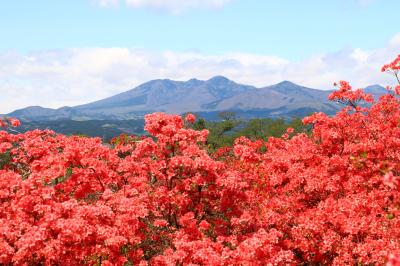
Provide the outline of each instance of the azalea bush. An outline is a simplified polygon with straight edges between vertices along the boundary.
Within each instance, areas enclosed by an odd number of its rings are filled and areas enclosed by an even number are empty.
[[[303,123],[312,127],[312,134],[294,133],[292,127],[280,138],[253,140],[243,137],[237,138],[232,147],[225,147],[211,153],[207,148],[207,130],[195,130],[190,127],[197,120],[193,115],[181,116],[156,113],[147,115],[145,129],[150,135],[145,137],[125,136],[115,139],[112,146],[105,146],[100,138],[69,137],[49,131],[36,130],[21,134],[0,133],[0,265],[347,265],[399,265],[400,243],[400,116],[399,85],[389,89],[388,94],[376,101],[361,90],[353,90],[348,82],[341,81],[330,99],[344,104],[344,109],[332,117],[319,112],[303,119]],[[382,69],[398,78],[400,56]],[[18,120],[3,121],[3,125],[19,126]]]

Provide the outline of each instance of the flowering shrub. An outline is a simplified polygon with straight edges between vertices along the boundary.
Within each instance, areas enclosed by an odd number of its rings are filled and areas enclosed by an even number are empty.
[[[68,137],[49,131],[37,130],[15,135],[0,131],[0,265],[298,265],[399,265],[400,243],[400,195],[399,191],[400,159],[400,102],[394,94],[384,95],[376,102],[361,90],[353,90],[347,82],[339,82],[339,88],[329,99],[347,104],[344,109],[332,117],[319,112],[303,119],[303,123],[313,125],[312,135],[294,134],[292,127],[280,138],[253,141],[243,137],[236,139],[234,146],[222,148],[211,154],[207,150],[207,130],[197,131],[186,127],[197,119],[191,114],[183,120],[180,116],[156,113],[145,116],[148,137],[121,136],[115,139],[113,147],[104,146],[99,138]],[[399,63],[398,59],[382,69],[398,75]],[[369,107],[360,107],[359,102],[370,101]],[[19,126],[17,120],[8,120],[12,125]]]
[[[19,127],[21,124],[19,120],[14,118],[4,118],[6,119],[2,118],[4,119],[0,119],[0,129],[1,127],[3,128],[10,127],[8,126],[15,127]]]
[[[190,113],[186,115],[185,120],[189,123],[194,123],[196,120],[196,116]]]

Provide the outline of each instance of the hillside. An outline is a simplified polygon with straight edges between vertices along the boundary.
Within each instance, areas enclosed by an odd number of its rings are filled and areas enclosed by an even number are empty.
[[[327,97],[331,92],[304,87],[288,81],[284,81],[274,85],[260,88],[252,86],[240,84],[221,76],[217,76],[205,81],[194,79],[186,81],[175,81],[166,79],[150,81],[128,91],[94,102],[73,107],[64,107],[57,109],[44,108],[39,106],[28,107],[13,112],[7,115],[28,121],[77,120],[81,121],[92,120],[122,120],[143,118],[146,113],[161,112],[181,114],[187,112],[196,112],[213,120],[220,111],[234,111],[242,118],[269,117],[283,117],[304,116],[313,112],[320,111],[333,115],[340,107],[336,104],[328,101]],[[385,89],[377,84],[366,89],[375,95],[385,94]]]

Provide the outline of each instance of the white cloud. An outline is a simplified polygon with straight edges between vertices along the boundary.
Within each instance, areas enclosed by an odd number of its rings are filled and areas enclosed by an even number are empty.
[[[362,87],[373,84],[387,85],[393,81],[389,75],[380,72],[380,67],[394,58],[400,52],[400,34],[398,34],[383,48],[367,51],[357,48],[345,48],[334,53],[321,54],[315,55],[305,60],[293,62],[276,56],[242,53],[229,53],[218,55],[209,55],[196,52],[178,52],[166,51],[156,52],[143,49],[113,48],[90,48],[44,51],[33,52],[28,54],[23,54],[13,51],[0,53],[0,113],[5,113],[31,105],[39,105],[47,107],[59,107],[67,105],[71,106],[97,100],[135,87],[146,81],[158,78],[168,78],[178,80],[187,80],[193,78],[208,79],[216,75],[224,75],[240,83],[255,85],[260,87],[270,85],[286,79],[302,85],[322,89],[332,89],[332,82],[340,80],[348,80],[357,87]]]
[[[392,37],[392,38],[389,43],[389,45],[395,48],[399,46],[400,46],[400,32],[396,34]]]
[[[226,5],[233,0],[92,0],[100,6],[102,7],[117,6],[122,2],[127,6],[133,8],[148,8],[153,9],[166,10],[175,14],[178,14],[184,11],[189,9],[206,8],[220,8]]]
[[[358,4],[365,7],[366,6],[368,6],[376,2],[378,0],[356,0]]]
[[[119,0],[91,0],[92,2],[93,3],[99,5],[101,7],[114,7],[119,5]]]

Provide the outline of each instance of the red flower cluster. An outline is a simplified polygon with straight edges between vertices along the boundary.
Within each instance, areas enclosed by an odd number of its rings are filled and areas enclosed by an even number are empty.
[[[358,89],[354,91],[348,82],[344,81],[340,81],[339,84],[339,90],[335,91],[331,94],[329,96],[329,100],[333,101],[337,101],[346,105],[348,105],[352,107],[356,107],[358,102],[362,101],[369,102],[369,103],[373,102],[373,98],[372,95],[364,93],[362,89]],[[333,85],[338,86],[336,83]]]
[[[206,140],[208,132],[188,129],[180,116],[157,113],[145,116],[146,129],[152,136],[142,138],[123,136],[115,139],[113,147],[104,146],[99,138],[68,137],[49,131],[34,131],[16,135],[0,131],[0,265],[7,265],[295,265],[303,264],[314,265],[399,265],[400,243],[400,196],[399,187],[400,165],[400,100],[390,94],[383,96],[369,107],[359,108],[358,101],[370,101],[372,97],[359,90],[353,91],[347,83],[341,81],[339,90],[329,98],[350,105],[331,118],[321,112],[305,118],[304,122],[313,125],[312,135],[301,134],[293,135],[293,129],[288,129],[284,137],[253,141],[243,137],[237,139],[233,147],[222,148],[210,155],[207,149]]]
[[[395,93],[399,95],[400,93],[400,78],[399,74],[400,70],[400,55],[398,55],[395,60],[394,60],[390,63],[383,66],[381,70],[382,72],[386,72],[390,73],[394,75],[396,79],[399,84],[394,88]],[[391,87],[388,88],[391,89]]]
[[[19,127],[21,124],[19,120],[14,118],[10,118],[2,119],[0,117],[0,128],[5,128],[10,126],[15,127]]]
[[[398,72],[400,69],[400,55],[398,55],[391,63],[387,64],[384,65],[381,70],[383,72]]]
[[[194,123],[196,120],[196,116],[190,113],[186,115],[185,120],[189,123]]]

